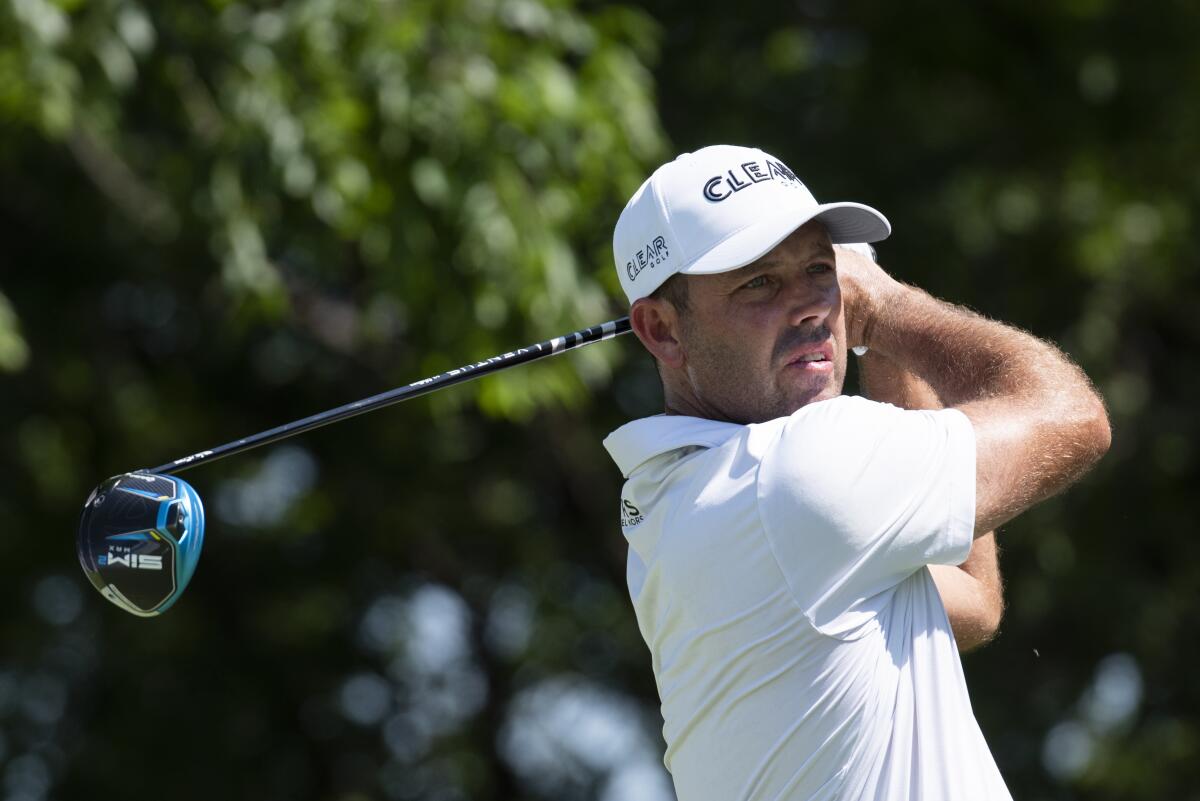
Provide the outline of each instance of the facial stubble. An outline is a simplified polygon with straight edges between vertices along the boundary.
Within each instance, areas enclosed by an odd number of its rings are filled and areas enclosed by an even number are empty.
[[[832,332],[826,324],[805,328],[790,327],[784,330],[773,347],[767,364],[763,365],[749,353],[742,351],[731,336],[711,336],[706,328],[696,325],[690,314],[682,314],[681,318],[682,332],[685,338],[686,372],[693,393],[706,409],[708,417],[742,424],[759,423],[789,415],[811,402],[840,394],[844,384],[846,361],[843,347],[834,341],[834,373],[822,383],[815,382],[797,393],[795,385],[783,386],[780,382],[790,368],[783,361],[799,347],[824,342],[832,338]]]

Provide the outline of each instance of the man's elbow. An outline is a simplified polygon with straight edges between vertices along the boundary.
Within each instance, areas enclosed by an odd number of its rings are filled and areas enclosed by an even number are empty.
[[[1004,612],[1004,603],[1002,594],[995,594],[980,603],[969,618],[959,620],[953,628],[960,653],[967,653],[989,643],[998,636]]]
[[[1060,453],[1066,458],[1063,464],[1071,466],[1067,469],[1067,481],[1073,481],[1092,468],[1111,448],[1112,434],[1110,419],[1102,398],[1092,390],[1085,399],[1078,399],[1068,407],[1051,414],[1058,417],[1055,424],[1059,430],[1063,449]]]
[[[992,641],[998,636],[1005,609],[1003,597],[998,594],[987,604],[981,625],[984,636],[981,645]]]
[[[1112,441],[1112,432],[1110,419],[1102,398],[1097,394],[1092,405],[1091,413],[1087,424],[1088,440],[1091,446],[1092,463],[1098,462],[1110,449]]]

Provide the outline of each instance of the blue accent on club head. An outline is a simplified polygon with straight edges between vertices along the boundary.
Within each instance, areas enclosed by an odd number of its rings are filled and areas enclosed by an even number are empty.
[[[115,535],[110,535],[105,539],[112,541],[136,541],[149,540],[153,539],[149,531],[141,531]]]
[[[203,544],[205,521],[204,508],[198,493],[186,482],[176,477],[171,477],[177,484],[177,496],[180,500],[181,506],[179,519],[183,526],[183,533],[176,538],[179,552],[176,562],[178,588],[172,597],[158,609],[160,613],[171,607],[182,593],[195,571]]]

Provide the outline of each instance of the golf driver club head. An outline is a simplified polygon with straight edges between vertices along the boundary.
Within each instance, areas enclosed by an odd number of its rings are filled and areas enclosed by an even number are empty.
[[[156,616],[170,608],[182,593],[194,572],[202,547],[204,531],[204,511],[199,495],[188,483],[174,476],[142,472],[135,472],[112,477],[95,489],[85,503],[77,536],[77,550],[81,566],[91,582],[103,596],[123,610],[142,617]]]

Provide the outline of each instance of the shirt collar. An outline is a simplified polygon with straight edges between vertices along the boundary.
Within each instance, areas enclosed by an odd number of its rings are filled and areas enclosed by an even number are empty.
[[[745,427],[738,424],[688,416],[661,414],[628,422],[610,434],[603,443],[626,479],[642,464],[656,456],[689,446],[717,447]]]

